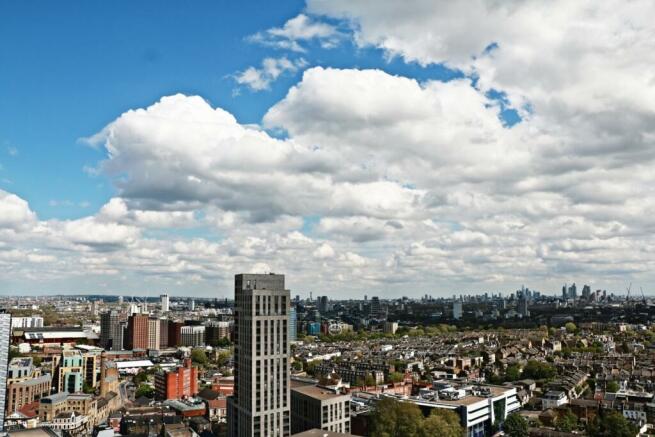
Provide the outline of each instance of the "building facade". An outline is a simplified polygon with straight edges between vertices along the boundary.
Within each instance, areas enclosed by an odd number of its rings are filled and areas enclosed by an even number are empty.
[[[194,347],[199,347],[205,345],[205,326],[183,326],[180,331],[181,341],[181,345],[185,346]]]
[[[121,323],[121,317],[119,312],[112,310],[101,314],[100,348],[101,347],[107,350],[122,350],[123,344],[123,331]]]
[[[16,328],[41,328],[44,326],[43,317],[39,316],[29,316],[25,317],[12,317],[11,322],[11,326],[12,330]]]
[[[289,313],[289,341],[292,342],[297,341],[297,311],[295,306],[290,306]]]
[[[169,310],[170,303],[168,294],[162,294],[161,296],[160,294],[160,299],[161,311],[164,312],[168,312]]]
[[[179,367],[173,371],[161,371],[155,374],[155,390],[158,398],[168,400],[185,398],[194,396],[198,394],[198,372],[197,368],[193,367],[190,359],[186,359],[183,366]]]
[[[56,386],[59,392],[76,393],[82,391],[84,382],[86,375],[86,371],[85,360],[83,356],[79,351],[73,350],[66,350],[62,352],[61,359],[57,367],[56,376]]]
[[[133,314],[128,318],[128,322],[126,336],[126,345],[127,349],[147,349],[149,341],[149,316],[146,314]]]
[[[314,385],[302,385],[291,388],[291,429],[293,434],[312,429],[317,429],[342,433],[350,433],[350,408],[351,394],[341,394],[340,391]]]
[[[205,340],[207,345],[213,346],[217,346],[222,339],[229,339],[230,333],[230,322],[224,321],[208,321],[205,326]]]
[[[228,437],[281,437],[290,435],[290,407],[288,323],[290,299],[290,292],[284,288],[284,275],[267,274],[241,274],[235,276],[235,325],[234,338],[235,348],[234,361],[235,393],[228,398]]]
[[[150,318],[148,321],[148,349],[153,350],[159,350],[160,348],[161,337],[160,336],[161,328],[160,319],[156,318]]]

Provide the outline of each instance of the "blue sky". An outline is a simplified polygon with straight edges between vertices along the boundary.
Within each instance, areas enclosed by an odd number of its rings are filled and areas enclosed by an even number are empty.
[[[111,183],[103,177],[89,175],[82,169],[95,166],[106,155],[104,150],[91,148],[78,140],[96,133],[127,109],[149,106],[163,96],[177,93],[196,94],[234,114],[241,123],[259,123],[265,111],[285,95],[289,87],[298,81],[301,72],[286,74],[273,83],[270,90],[254,92],[235,83],[233,76],[269,56],[281,55],[279,51],[247,41],[247,37],[265,29],[280,26],[304,10],[303,1],[279,1],[273,9],[267,1],[228,2],[203,1],[191,6],[185,3],[149,1],[135,3],[127,2],[74,1],[70,2],[3,2],[0,6],[0,66],[0,142],[2,146],[0,187],[25,197],[41,218],[78,218],[98,209],[116,192]],[[311,52],[291,55],[304,58],[312,65],[327,65],[337,68],[381,68],[393,74],[409,75],[420,80],[434,79],[445,80],[462,74],[438,65],[423,67],[397,59],[385,59],[382,51],[374,48],[359,49],[346,42],[336,49],[324,50],[314,43]]]
[[[587,5],[556,0],[553,15],[537,0],[500,5],[493,0],[472,3],[428,0],[308,0],[304,1],[193,2],[7,1],[0,3],[0,293],[168,293],[227,297],[234,272],[286,271],[290,287],[301,294],[330,292],[337,296],[453,293],[514,290],[523,285],[556,293],[564,282],[590,282],[593,287],[623,290],[625,282],[654,285],[655,245],[650,218],[655,210],[654,53],[653,41],[655,6],[647,0],[637,0],[626,6],[617,0]]]

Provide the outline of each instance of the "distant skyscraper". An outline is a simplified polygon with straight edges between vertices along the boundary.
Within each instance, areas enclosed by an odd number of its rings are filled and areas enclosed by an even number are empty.
[[[169,298],[168,294],[161,294],[160,297],[161,311],[164,312],[168,312],[169,310]]]
[[[562,288],[562,298],[563,300],[567,300],[568,296],[567,295],[567,286],[565,283],[564,286]]]
[[[119,296],[118,299],[118,304],[121,305],[122,305],[124,300],[123,296]]]
[[[582,298],[588,301],[591,295],[591,289],[589,285],[584,285],[582,291]]]
[[[147,349],[149,342],[149,316],[146,314],[133,314],[128,319],[126,345],[127,349]]]
[[[123,336],[122,328],[120,322],[120,313],[113,310],[102,313],[100,317],[101,321],[100,346],[107,350],[114,350],[112,351],[122,350],[123,344],[122,338]]]
[[[190,299],[189,307],[190,311],[194,311],[195,309],[195,301],[194,299]]]
[[[284,437],[290,435],[290,404],[289,345],[288,341],[290,294],[284,285],[284,275],[242,274],[235,276],[235,291],[234,368],[235,388],[234,395],[228,398],[228,437]]]
[[[9,357],[9,349],[11,330],[11,314],[3,312],[5,311],[0,309],[0,337],[0,433],[4,430],[5,409],[7,390],[7,377]]]
[[[294,306],[290,306],[289,313],[289,341],[296,341],[297,339],[297,316],[296,307]]]
[[[375,296],[373,296],[371,300],[370,309],[370,318],[378,320],[382,318],[382,310],[380,302],[379,297]]]
[[[523,317],[529,317],[528,301],[527,297],[524,293],[520,293],[518,300],[518,313]]]
[[[328,311],[328,305],[329,299],[328,301],[328,296],[320,296],[318,299],[318,308],[320,313],[325,315]]]
[[[568,298],[571,299],[576,300],[577,298],[577,288],[575,283],[574,283],[569,287],[568,292]]]
[[[458,320],[462,318],[463,312],[463,305],[461,300],[457,300],[453,302],[453,319]]]

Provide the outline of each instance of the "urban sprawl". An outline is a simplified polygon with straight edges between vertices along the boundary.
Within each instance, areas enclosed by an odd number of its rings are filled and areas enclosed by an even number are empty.
[[[510,294],[491,293],[434,297],[382,299],[373,295],[358,299],[338,300],[303,292],[303,297],[286,288],[284,274],[238,274],[234,281],[234,299],[184,298],[162,294],[157,298],[109,296],[0,297],[0,382],[0,426],[6,436],[227,436],[231,437],[316,436],[511,436],[622,436],[655,435],[655,306],[642,290],[630,287],[619,293],[566,284],[558,294],[541,293],[524,287]]]

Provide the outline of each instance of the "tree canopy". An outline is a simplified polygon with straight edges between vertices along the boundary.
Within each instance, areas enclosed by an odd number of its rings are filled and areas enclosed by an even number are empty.
[[[630,422],[622,415],[615,411],[610,411],[602,414],[594,418],[587,428],[587,432],[590,437],[634,437],[638,431],[637,427]]]
[[[620,388],[619,384],[615,381],[609,381],[606,385],[606,391],[610,393],[614,393],[618,392]]]
[[[150,386],[146,384],[141,384],[138,388],[135,393],[135,398],[138,398],[143,396],[151,398],[154,396],[154,389]]]
[[[576,415],[572,413],[570,409],[567,409],[565,413],[561,416],[557,418],[555,422],[555,426],[558,431],[569,432],[576,430],[578,427],[578,419]]]
[[[545,362],[538,361],[534,360],[530,360],[526,365],[523,370],[522,374],[523,378],[530,378],[538,380],[541,379],[548,379],[552,378],[557,375],[557,370],[551,365]]]
[[[435,409],[429,417],[425,418],[417,405],[388,398],[378,401],[371,423],[371,434],[380,437],[430,437],[434,436],[447,437],[460,437],[463,433],[459,418],[455,413],[448,411]]]
[[[565,324],[565,328],[567,332],[571,333],[575,333],[577,330],[577,326],[572,322],[568,322]]]
[[[194,363],[205,366],[209,361],[207,356],[204,350],[202,349],[194,349],[191,353],[191,358]]]
[[[528,423],[520,414],[516,413],[511,413],[506,419],[503,425],[503,431],[511,437],[528,437],[529,433],[528,428],[529,428]]]

